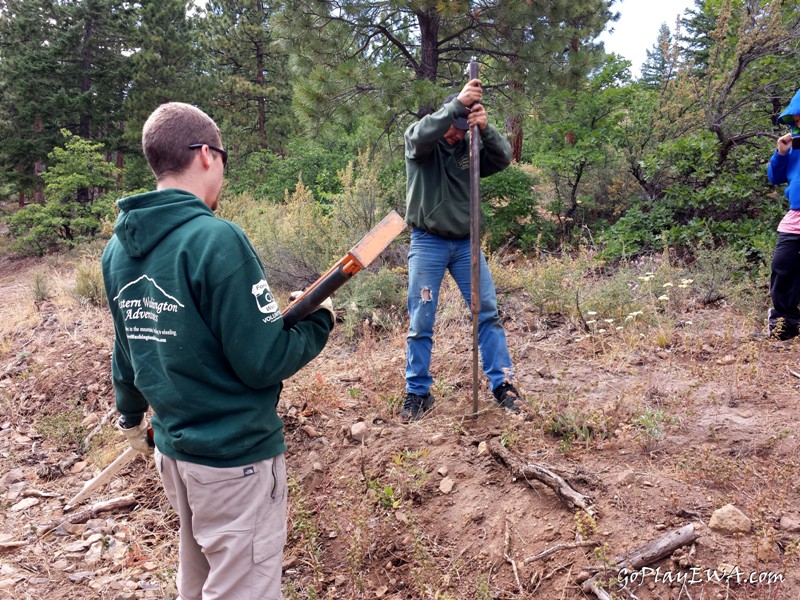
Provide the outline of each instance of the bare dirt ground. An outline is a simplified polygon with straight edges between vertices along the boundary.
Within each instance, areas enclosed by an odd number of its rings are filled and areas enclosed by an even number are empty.
[[[367,325],[357,341],[346,340],[340,328],[322,355],[286,384],[279,409],[286,425],[290,474],[290,536],[284,559],[284,597],[310,599],[573,599],[598,597],[581,589],[581,580],[622,556],[691,523],[699,536],[692,544],[604,586],[610,597],[648,599],[800,599],[800,458],[798,440],[800,370],[795,343],[752,339],[753,324],[727,307],[690,305],[666,342],[654,334],[633,342],[618,337],[580,336],[565,318],[539,316],[522,292],[506,294],[501,301],[519,386],[530,405],[530,421],[505,415],[489,403],[489,390],[481,389],[480,415],[472,417],[470,324],[451,288],[447,290],[435,346],[436,409],[418,424],[402,425],[397,416],[403,388],[404,330],[374,331]],[[66,515],[63,504],[126,447],[109,424],[115,417],[109,374],[113,330],[105,309],[82,305],[65,293],[36,304],[30,288],[37,272],[67,290],[74,274],[68,262],[20,260],[0,259],[0,502],[0,598],[97,599],[173,598],[178,526],[149,459],[137,458],[108,486]],[[524,462],[546,465],[593,501],[594,517],[571,506],[540,482],[516,477],[490,450],[500,446]],[[728,533],[710,527],[712,514],[729,503],[743,513],[746,532]],[[84,510],[103,500],[133,496],[124,508],[87,514]]]

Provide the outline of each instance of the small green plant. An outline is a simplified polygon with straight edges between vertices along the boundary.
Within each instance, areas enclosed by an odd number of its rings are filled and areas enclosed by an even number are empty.
[[[391,460],[396,466],[401,466],[410,462],[414,462],[425,458],[430,454],[430,450],[427,448],[420,448],[422,449],[410,450],[406,449],[399,453],[392,456]]]
[[[552,415],[544,425],[545,433],[561,438],[568,444],[578,441],[584,443],[587,447],[594,439],[604,439],[609,437],[607,419],[599,413],[585,413],[574,410],[565,410]]]
[[[288,544],[294,546],[300,546],[304,554],[310,558],[309,563],[312,569],[319,569],[320,547],[320,533],[314,518],[314,512],[306,507],[307,502],[301,485],[291,474],[288,478],[289,504],[290,509],[289,514]]]
[[[489,582],[485,574],[480,574],[476,576],[476,600],[491,600],[492,598]]]
[[[575,527],[576,531],[583,539],[587,539],[598,532],[599,530],[597,523],[594,517],[584,511],[578,511],[575,515]]]
[[[105,306],[107,303],[103,281],[102,271],[99,263],[95,262],[82,262],[76,267],[75,276],[75,285],[74,292],[80,301],[85,302],[98,307]]]
[[[386,500],[397,501],[414,497],[430,476],[425,460],[431,452],[428,448],[406,449],[391,456],[391,464],[384,479],[387,483],[379,484],[387,487],[382,491],[378,489],[379,499],[382,495]],[[391,493],[387,493],[386,488],[390,488]]]
[[[609,554],[610,549],[607,543],[603,543],[592,550],[592,554],[595,560],[600,563],[607,565],[611,565],[610,552]]]
[[[40,270],[38,270],[33,273],[33,278],[31,286],[31,290],[33,294],[33,298],[36,303],[40,303],[49,300],[51,296],[50,283],[47,274]]]
[[[390,413],[396,413],[403,403],[403,397],[399,395],[392,394],[387,396],[386,401],[387,407]]]
[[[500,438],[500,442],[503,447],[510,448],[516,443],[519,437],[519,433],[517,432],[506,431],[502,434]]]
[[[644,413],[633,419],[632,423],[642,432],[645,437],[655,439],[660,439],[663,435],[666,426],[675,424],[678,420],[673,417],[668,416],[662,409],[655,409],[649,407],[645,409]]]
[[[367,488],[375,492],[376,501],[379,506],[387,510],[397,510],[401,505],[401,500],[392,486],[382,484],[379,480],[375,479],[368,482]]]

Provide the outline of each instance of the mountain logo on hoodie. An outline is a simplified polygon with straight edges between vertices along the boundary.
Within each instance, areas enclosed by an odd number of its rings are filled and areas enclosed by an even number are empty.
[[[252,286],[251,292],[255,297],[258,308],[261,313],[268,314],[275,313],[278,309],[278,305],[273,295],[270,290],[266,280],[263,279]]]

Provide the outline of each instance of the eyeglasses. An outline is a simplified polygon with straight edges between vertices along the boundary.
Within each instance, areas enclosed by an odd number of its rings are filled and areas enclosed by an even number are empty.
[[[226,150],[207,144],[198,143],[196,144],[192,144],[188,146],[188,149],[193,150],[199,149],[204,146],[208,146],[210,150],[214,151],[220,154],[222,158],[223,164],[223,168],[225,168],[227,164],[228,157],[228,153]]]

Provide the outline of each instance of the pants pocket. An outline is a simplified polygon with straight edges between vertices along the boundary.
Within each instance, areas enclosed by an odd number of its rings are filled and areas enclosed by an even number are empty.
[[[268,487],[268,494],[259,507],[259,514],[254,533],[253,546],[253,563],[260,563],[282,553],[287,538],[286,509],[288,492],[285,462],[285,458],[282,454],[272,459],[269,471],[271,475]]]
[[[216,468],[194,465],[188,470],[187,475],[192,481],[188,497],[192,512],[193,525],[195,534],[201,538],[211,538],[234,532],[252,532],[257,522],[258,507],[262,500],[268,493],[269,481],[272,477],[262,468],[263,463],[241,467]]]

